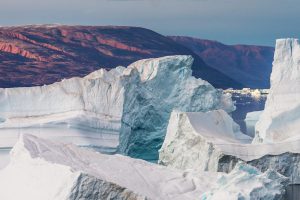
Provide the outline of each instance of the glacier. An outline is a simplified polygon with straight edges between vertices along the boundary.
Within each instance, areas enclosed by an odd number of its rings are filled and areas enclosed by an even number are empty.
[[[0,199],[11,200],[22,199],[41,200],[65,200],[88,199],[141,200],[153,199],[170,200],[184,200],[205,199],[209,194],[209,198],[218,196],[223,189],[223,192],[228,185],[231,185],[225,190],[232,200],[239,200],[241,196],[247,197],[249,194],[260,199],[273,196],[280,200],[285,193],[284,188],[288,179],[271,170],[265,173],[261,173],[256,169],[241,163],[230,174],[207,172],[197,172],[186,170],[177,170],[154,164],[141,160],[119,155],[108,155],[81,148],[72,144],[65,144],[44,139],[28,134],[21,134],[19,139],[11,152],[11,160],[9,165],[5,169],[0,171]],[[236,187],[229,183],[237,183]],[[241,189],[245,186],[246,189]]]
[[[291,183],[300,183],[300,139],[292,140],[279,143],[265,144],[260,143],[256,144],[251,143],[253,139],[239,131],[239,127],[225,111],[221,110],[216,110],[207,112],[185,112],[173,111],[170,118],[166,136],[162,147],[159,151],[159,164],[173,168],[185,170],[192,169],[196,171],[225,172],[231,172],[238,162],[243,162],[253,166],[265,173],[268,169],[273,169],[290,179]]]
[[[109,71],[101,69],[81,78],[76,77],[52,84],[39,87],[0,89],[0,148],[12,147],[20,134],[27,133],[66,142],[70,142],[82,146],[96,147],[100,152],[113,153],[117,151],[124,154],[149,160],[157,160],[158,152],[164,138],[170,113],[174,109],[185,111],[206,111],[216,109],[223,109],[229,112],[234,111],[234,106],[230,96],[224,94],[205,81],[193,77],[191,67],[194,59],[190,56],[170,56],[159,58],[140,60],[130,65],[126,68],[121,66]]]
[[[299,131],[300,117],[300,77],[300,44],[298,39],[287,38],[289,39],[279,39],[276,41],[276,45],[273,66],[271,76],[271,85],[270,92],[267,98],[265,108],[255,128],[256,135],[255,136],[254,142],[258,143],[261,142],[267,143],[280,142],[285,140],[289,140],[300,137]]]

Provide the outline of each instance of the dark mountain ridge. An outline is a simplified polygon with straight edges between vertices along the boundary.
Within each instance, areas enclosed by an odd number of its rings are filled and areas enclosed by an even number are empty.
[[[120,26],[71,26],[61,25],[57,26],[49,25],[33,25],[29,26],[0,27],[0,87],[10,87],[31,86],[48,84],[75,76],[83,76],[100,68],[112,68],[121,65],[126,66],[135,61],[140,59],[165,56],[170,55],[191,55],[194,57],[193,72],[196,77],[200,77],[208,81],[216,87],[221,88],[226,88],[230,87],[239,88],[245,86],[224,73],[206,64],[201,57],[185,46],[178,43],[172,39],[159,34],[155,32],[144,28]]]
[[[256,88],[270,88],[270,76],[271,72],[274,53],[274,48],[272,47],[252,45],[226,45],[219,42],[210,40],[205,40],[196,38],[181,36],[170,36],[168,37],[190,49],[196,54],[204,60],[208,65],[221,72],[225,74],[236,81],[243,84],[245,87]]]

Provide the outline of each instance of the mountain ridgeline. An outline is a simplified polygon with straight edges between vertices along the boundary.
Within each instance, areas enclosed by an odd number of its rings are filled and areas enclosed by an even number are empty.
[[[272,64],[274,53],[274,48],[265,46],[245,45],[226,45],[216,41],[206,40],[196,38],[180,36],[170,36],[170,38],[179,43],[187,47],[204,60],[205,63],[236,81],[243,84],[245,87],[256,88],[270,88],[270,76],[272,69]]]
[[[167,37],[147,29],[136,27],[114,26],[98,26],[33,25],[29,26],[0,27],[0,87],[23,87],[50,84],[65,78],[77,76],[82,77],[100,68],[110,69],[120,65],[125,66],[140,59],[158,57],[170,55],[192,55],[194,59],[194,63],[192,67],[194,76],[199,77],[210,82],[214,86],[218,88],[235,88],[250,87],[254,86],[260,88],[267,87],[265,79],[269,75],[271,63],[269,59],[272,49],[265,54],[258,51],[259,56],[255,57],[251,56],[253,52],[243,54],[244,49],[238,49],[234,52],[237,57],[242,53],[244,60],[254,59],[245,64],[245,62],[231,61],[232,57],[226,55],[227,51],[224,51],[225,56],[219,57],[223,50],[221,48],[216,55],[214,51],[210,53],[200,54],[198,42],[191,46],[191,42],[172,37]],[[256,76],[255,85],[251,84]],[[206,49],[213,48],[208,45]],[[224,62],[219,62],[221,58]],[[227,64],[234,62],[232,65]]]

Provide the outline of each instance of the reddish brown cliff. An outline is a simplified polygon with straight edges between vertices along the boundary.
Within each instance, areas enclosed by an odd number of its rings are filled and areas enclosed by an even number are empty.
[[[195,60],[193,67],[193,72],[197,76],[207,80],[217,87],[242,87],[242,85],[220,72],[207,65],[201,58],[192,51],[168,38],[150,30],[136,27],[93,26],[45,26],[0,27],[0,87],[30,86],[47,84],[74,76],[83,76],[101,67],[110,68],[120,65],[125,66],[139,59],[164,56],[169,55],[192,55]]]

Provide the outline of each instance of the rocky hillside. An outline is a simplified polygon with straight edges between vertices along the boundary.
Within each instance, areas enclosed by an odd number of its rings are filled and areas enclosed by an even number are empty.
[[[45,25],[41,26],[28,26],[6,27],[0,27],[0,87],[32,86],[52,83],[62,79],[74,76],[83,76],[99,68],[112,68],[121,65],[125,66],[134,61],[145,58],[158,57],[177,54],[181,55],[185,54],[192,55],[195,60],[193,67],[193,72],[195,76],[200,77],[207,80],[215,86],[225,88],[230,87],[241,88],[243,85],[205,63],[197,54],[180,44],[169,38],[147,29],[135,27],[92,26],[60,26]]]
[[[252,88],[269,88],[270,84],[269,82],[274,52],[274,48],[270,47],[250,45],[226,45],[216,41],[206,40],[188,37],[180,36],[170,36],[170,38],[182,45],[183,45],[190,49],[199,56],[209,65],[215,69],[225,74],[233,79],[238,82],[242,83],[244,86]]]

